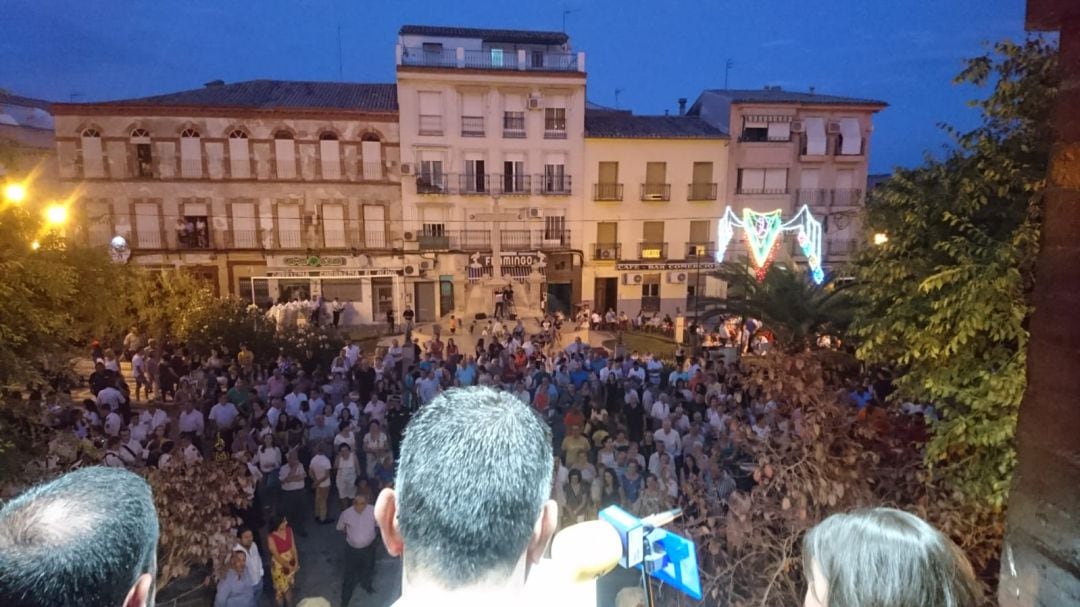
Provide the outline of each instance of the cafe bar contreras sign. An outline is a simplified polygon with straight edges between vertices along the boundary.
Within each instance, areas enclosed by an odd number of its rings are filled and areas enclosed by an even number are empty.
[[[704,262],[690,261],[621,261],[616,263],[615,269],[621,271],[651,271],[692,270],[709,271],[720,269],[720,264],[713,261]]]

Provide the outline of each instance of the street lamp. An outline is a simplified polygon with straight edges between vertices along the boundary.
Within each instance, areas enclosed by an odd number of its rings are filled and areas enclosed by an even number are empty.
[[[45,218],[48,224],[55,227],[62,226],[67,220],[67,208],[63,205],[59,204],[49,205],[45,211]]]
[[[873,243],[878,246],[885,245],[888,241],[888,236],[884,233],[880,232],[873,235]]]
[[[14,182],[6,184],[3,190],[3,195],[6,200],[14,204],[19,204],[25,200],[27,193],[26,187],[21,183]]]

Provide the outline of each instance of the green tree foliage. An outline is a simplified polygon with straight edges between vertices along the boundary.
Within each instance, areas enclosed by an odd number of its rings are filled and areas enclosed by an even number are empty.
[[[779,346],[789,349],[801,349],[814,343],[817,336],[824,333],[843,334],[852,318],[851,302],[846,290],[833,283],[831,278],[821,285],[814,284],[806,271],[774,265],[770,266],[761,282],[744,264],[725,264],[716,274],[729,285],[728,297],[724,299],[703,299],[701,318],[707,322],[720,316],[732,314],[760,319],[766,328],[773,332]]]
[[[1051,138],[1049,116],[1057,86],[1055,46],[1034,36],[1022,43],[998,42],[987,55],[970,60],[954,82],[993,87],[986,99],[972,103],[982,114],[982,125],[967,133],[946,127],[956,142],[942,160],[928,159],[916,169],[898,169],[885,184],[871,193],[866,222],[870,230],[887,234],[886,244],[863,251],[856,261],[858,310],[853,329],[862,342],[857,355],[869,363],[895,366],[898,370],[896,398],[933,403],[942,416],[927,447],[926,460],[967,504],[1001,509],[1016,456],[1012,442],[1017,412],[1025,386],[1028,304],[1039,231],[1040,192],[1043,188]]]

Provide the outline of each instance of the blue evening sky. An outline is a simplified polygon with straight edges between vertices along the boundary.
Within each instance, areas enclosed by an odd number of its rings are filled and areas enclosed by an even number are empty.
[[[1023,37],[1024,0],[560,0],[552,1],[426,0],[6,0],[0,12],[0,87],[15,93],[61,101],[88,101],[149,95],[194,88],[219,77],[228,82],[257,78],[332,80],[338,79],[337,27],[341,28],[344,80],[362,82],[393,82],[393,51],[398,28],[404,23],[561,30],[564,8],[573,11],[564,18],[573,46],[587,53],[589,99],[612,106],[619,88],[619,105],[642,114],[676,110],[678,97],[694,99],[702,89],[724,87],[724,62],[731,58],[730,88],[757,88],[770,83],[788,89],[877,98],[891,105],[876,117],[871,163],[874,173],[919,163],[925,151],[939,150],[946,139],[935,125],[942,121],[969,128],[978,117],[965,103],[982,92],[950,84],[965,58],[981,54],[983,41]]]

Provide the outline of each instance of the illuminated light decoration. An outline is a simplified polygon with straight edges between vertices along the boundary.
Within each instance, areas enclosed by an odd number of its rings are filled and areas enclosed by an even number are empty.
[[[20,183],[10,183],[4,186],[4,198],[14,204],[19,204],[25,200],[27,193],[26,187]]]
[[[794,232],[798,243],[807,261],[813,281],[820,285],[824,280],[824,272],[821,266],[822,234],[822,223],[813,217],[808,206],[804,205],[790,220],[783,222],[780,209],[766,213],[757,212],[750,209],[744,209],[741,218],[728,206],[718,222],[718,248],[716,254],[716,261],[721,264],[724,260],[724,256],[737,228],[741,228],[744,232],[759,279],[763,278],[774,255],[783,232]]]

